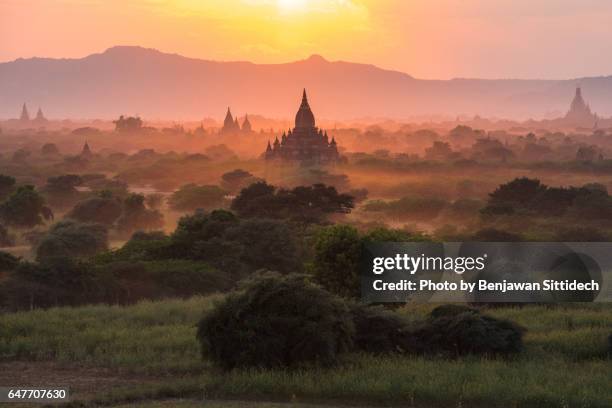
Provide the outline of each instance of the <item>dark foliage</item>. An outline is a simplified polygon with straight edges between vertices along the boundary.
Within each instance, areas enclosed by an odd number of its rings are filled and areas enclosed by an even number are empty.
[[[442,317],[453,317],[460,314],[468,312],[477,313],[479,312],[475,309],[464,305],[456,304],[446,304],[437,307],[430,312],[430,317],[434,319]]]
[[[237,169],[223,174],[221,178],[221,184],[223,188],[227,190],[232,192],[236,192],[252,184],[257,182],[261,182],[262,180],[256,177],[249,172],[241,169]]]
[[[118,120],[112,121],[115,125],[115,130],[119,132],[126,133],[133,132],[137,131],[141,129],[143,125],[143,121],[138,117],[134,117],[121,115]]]
[[[485,228],[478,231],[471,237],[471,241],[480,242],[518,242],[522,240],[521,236],[516,234],[505,231],[492,228]]]
[[[155,230],[161,228],[163,225],[163,217],[162,213],[156,210],[147,209],[144,203],[145,199],[144,195],[138,194],[130,194],[123,200],[123,213],[117,221],[117,229],[122,233],[131,235],[134,232],[140,230]]]
[[[0,247],[10,247],[14,245],[15,243],[14,237],[10,234],[8,230],[2,225],[0,225]]]
[[[309,363],[317,363],[327,366],[335,364],[340,354],[351,348],[354,329],[351,314],[344,302],[315,285],[308,283],[303,276],[290,275],[284,276],[268,272],[250,281],[241,290],[230,294],[199,322],[197,337],[201,345],[203,355],[225,369],[231,369],[237,367],[296,367]]]
[[[15,178],[1,174],[0,175],[0,200],[1,200],[5,199],[8,195],[14,191],[16,182]]]
[[[281,272],[295,271],[301,268],[297,252],[296,239],[293,232],[287,224],[276,220],[261,220],[253,219],[241,220],[232,213],[224,210],[214,210],[209,214],[198,212],[180,219],[175,233],[171,236],[172,246],[172,256],[205,261],[218,268],[233,274],[239,275],[243,272],[252,272],[258,269],[266,269]]]
[[[307,222],[320,222],[325,220],[327,216],[336,213],[349,213],[354,206],[353,197],[346,194],[339,194],[334,187],[321,184],[315,184],[311,186],[299,186],[290,190],[284,189],[279,189],[264,182],[257,182],[242,190],[238,196],[232,201],[231,209],[242,217],[283,218]]]
[[[590,227],[582,227],[578,226],[576,227],[564,228],[560,230],[556,233],[554,237],[554,241],[559,242],[605,242],[609,239],[601,232],[598,229]]]
[[[110,197],[95,197],[79,202],[75,206],[65,217],[82,222],[96,223],[108,226],[112,226],[121,215],[122,211],[122,206],[120,200]]]
[[[499,355],[505,356],[520,352],[523,346],[522,339],[524,329],[513,322],[484,315],[473,309],[462,311],[462,307],[447,306],[443,309],[436,309],[429,319],[412,332],[414,350],[420,354],[441,354],[451,356],[457,356],[471,354],[488,355],[492,356]]]
[[[41,148],[41,154],[49,156],[57,155],[61,154],[56,144],[52,143],[45,143]]]
[[[357,350],[374,353],[404,353],[409,352],[412,345],[412,339],[409,322],[396,312],[389,311],[380,306],[367,306],[355,303],[351,307],[351,311],[355,328],[354,345]]]
[[[612,199],[605,189],[595,188],[589,185],[582,187],[548,187],[536,179],[531,179],[522,177],[502,185],[489,195],[487,206],[480,211],[486,215],[508,215],[512,214],[535,215],[549,217],[556,217],[568,215],[583,219],[607,219],[612,217]]]
[[[215,185],[204,185],[200,186],[195,184],[186,184],[172,194],[168,201],[170,208],[177,211],[193,211],[197,209],[206,209],[204,210],[219,208],[223,207],[225,203],[225,197],[227,192]]]
[[[19,263],[20,258],[16,257],[8,252],[0,251],[0,272],[6,271],[10,271],[16,268]]]
[[[93,303],[101,300],[99,289],[100,282],[91,269],[84,263],[63,257],[56,257],[43,264],[24,262],[17,265],[11,275],[11,279],[6,282],[3,291],[5,295],[1,306],[10,310],[42,308],[65,305],[76,305],[86,303]]]
[[[294,235],[286,223],[276,220],[247,219],[242,221],[237,225],[231,227],[224,236],[226,240],[235,242],[241,246],[240,260],[254,269],[272,269],[279,272],[297,271],[301,269],[301,265],[297,256],[297,247]]]
[[[30,228],[38,225],[43,224],[44,220],[48,220],[53,218],[53,214],[51,210],[45,206],[45,199],[30,185],[20,186],[9,196],[7,200],[0,204],[0,218],[5,225],[26,228]]]
[[[81,185],[83,181],[80,176],[72,174],[60,175],[62,176],[51,177],[47,179],[47,183],[41,190],[50,206],[56,209],[62,209],[69,208],[75,204],[79,199],[81,194],[79,192],[76,187]]]
[[[64,220],[52,226],[47,233],[41,240],[36,250],[36,256],[38,261],[47,261],[50,259],[58,257],[87,257],[107,249],[108,243],[107,228],[99,224],[91,224],[81,223],[70,220]]]
[[[311,270],[316,282],[320,284],[326,289],[333,293],[346,298],[359,298],[361,291],[359,272],[359,268],[364,244],[371,242],[386,242],[419,241],[428,240],[425,236],[418,234],[411,234],[405,231],[382,228],[375,229],[361,235],[356,228],[346,225],[334,225],[322,228],[314,236],[314,253]]]

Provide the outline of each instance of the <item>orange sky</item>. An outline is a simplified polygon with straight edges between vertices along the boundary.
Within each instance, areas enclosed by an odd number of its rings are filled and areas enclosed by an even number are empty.
[[[0,0],[0,62],[31,56],[80,57],[117,45],[138,45],[200,58],[219,60],[248,60],[256,62],[284,62],[304,58],[316,52],[328,59],[370,63],[383,67],[403,71],[420,78],[476,77],[557,78],[612,74],[612,32],[609,25],[612,20],[612,1],[604,0],[221,0]]]

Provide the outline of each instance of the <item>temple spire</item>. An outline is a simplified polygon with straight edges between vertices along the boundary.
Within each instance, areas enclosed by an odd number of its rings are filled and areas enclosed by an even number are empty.
[[[44,121],[47,119],[44,116],[44,115],[41,108],[39,106],[36,116],[35,120],[36,119],[38,121]]]
[[[22,107],[22,110],[20,118],[21,121],[29,121],[30,119],[29,113],[27,107],[25,103],[24,103]]]
[[[304,87],[302,101],[298,111],[296,115],[295,124],[296,128],[315,128],[315,119],[308,102],[306,90]]]

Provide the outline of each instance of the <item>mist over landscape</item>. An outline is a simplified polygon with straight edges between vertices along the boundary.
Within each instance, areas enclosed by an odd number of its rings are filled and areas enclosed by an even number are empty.
[[[375,61],[370,65],[328,60],[316,54],[304,60],[280,64],[256,64],[248,62],[222,62],[189,58],[145,48],[120,46],[79,59],[53,59],[43,58],[21,59],[0,64],[0,118],[15,118],[24,102],[32,106],[41,106],[49,118],[110,119],[122,114],[136,114],[148,119],[197,120],[207,117],[221,119],[228,105],[238,112],[247,112],[274,118],[291,118],[296,92],[305,87],[312,93],[319,118],[334,120],[383,118],[404,120],[425,115],[440,115],[452,118],[463,115],[525,120],[560,117],[564,114],[576,87],[581,86],[591,105],[592,110],[602,117],[612,116],[612,76],[550,80],[476,79],[422,80],[405,73],[378,68]]]

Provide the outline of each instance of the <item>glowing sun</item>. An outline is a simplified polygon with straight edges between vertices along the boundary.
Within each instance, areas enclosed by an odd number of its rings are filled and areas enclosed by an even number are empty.
[[[305,9],[307,4],[307,0],[277,0],[277,6],[280,11],[285,12],[296,12],[301,11]]]

